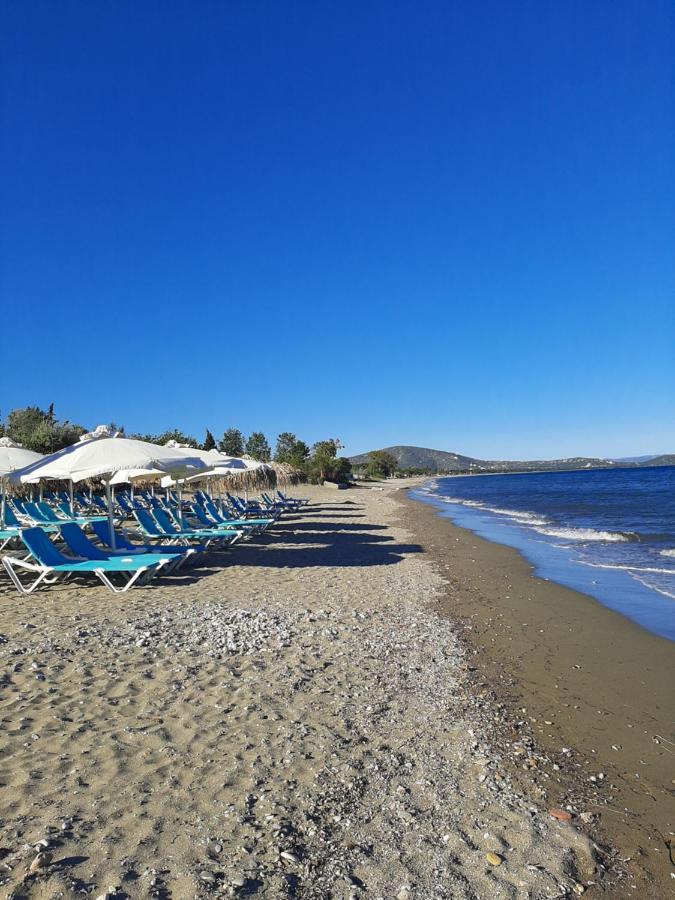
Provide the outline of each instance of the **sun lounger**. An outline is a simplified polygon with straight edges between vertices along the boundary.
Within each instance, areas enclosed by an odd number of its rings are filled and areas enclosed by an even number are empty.
[[[152,515],[160,530],[168,536],[175,534],[193,540],[204,540],[208,546],[210,542],[226,543],[230,545],[236,542],[245,532],[235,529],[227,531],[213,527],[208,529],[193,529],[179,528],[173,524],[166,511],[159,509],[153,509]]]
[[[169,559],[165,569],[167,573],[174,568],[176,563],[181,561],[182,553],[176,548],[169,552],[162,553],[155,550],[139,554],[135,552],[131,553],[127,550],[121,549],[102,548],[91,542],[79,525],[72,523],[66,523],[60,528],[61,535],[66,545],[77,557],[87,560],[100,560],[133,557],[137,560],[141,559],[149,564],[153,564],[163,559]]]
[[[251,501],[246,502],[228,493],[227,496],[232,508],[236,514],[246,518],[255,517],[271,517],[275,519],[281,515],[282,509],[273,509]]]
[[[187,560],[195,557],[199,552],[198,548],[185,546],[171,545],[157,545],[135,544],[128,540],[126,533],[115,529],[115,542],[117,550],[129,554],[153,553],[163,555],[177,555],[179,559],[175,567],[176,569],[183,565]],[[107,522],[94,522],[92,526],[92,530],[105,550],[111,549],[109,543],[110,539],[109,526]]]
[[[170,545],[190,546],[197,550],[204,551],[211,548],[212,544],[216,543],[215,537],[206,538],[202,535],[200,539],[174,530],[167,531],[160,527],[148,510],[134,510],[134,516],[143,534],[150,540],[158,540]],[[222,535],[217,536],[222,539]]]
[[[305,506],[309,504],[309,499],[303,498],[296,498],[288,497],[279,490],[276,491],[277,496],[281,501],[285,503],[289,503],[293,504],[297,506]]]
[[[198,504],[195,503],[190,505],[190,512],[199,525],[195,526],[211,529],[215,528],[226,533],[234,529],[243,531],[246,536],[261,531],[263,526],[251,520],[218,518],[210,518],[205,509]]]
[[[7,545],[20,537],[20,532],[18,528],[8,527],[0,530],[0,551],[4,550]]]
[[[50,540],[46,532],[40,526],[21,530],[21,538],[31,555],[32,559],[19,559],[8,556],[3,557],[3,564],[16,588],[21,592],[27,594],[31,593],[43,583],[52,584],[58,577],[79,574],[94,574],[113,593],[127,592],[143,575],[154,574],[170,562],[169,557],[158,557],[157,562],[149,563],[142,558],[124,557],[99,560],[72,560],[59,551]],[[19,578],[18,571],[27,571],[38,575],[30,585],[24,585]],[[116,587],[109,576],[119,573],[125,580],[122,587]]]

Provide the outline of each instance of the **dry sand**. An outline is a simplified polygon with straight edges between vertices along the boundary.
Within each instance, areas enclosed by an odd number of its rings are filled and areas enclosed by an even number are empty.
[[[453,620],[437,612],[449,586],[407,528],[392,485],[383,490],[302,489],[314,504],[302,515],[286,518],[272,534],[206,560],[202,567],[117,596],[95,586],[54,586],[25,598],[2,584],[0,628],[0,895],[17,898],[246,896],[316,898],[549,898],[622,891],[628,884],[577,826],[550,818],[546,799],[512,780],[501,738],[505,713],[486,691],[473,692],[475,657],[464,649]],[[44,866],[28,871],[38,848],[47,854]],[[529,758],[538,759],[537,748],[524,737]]]

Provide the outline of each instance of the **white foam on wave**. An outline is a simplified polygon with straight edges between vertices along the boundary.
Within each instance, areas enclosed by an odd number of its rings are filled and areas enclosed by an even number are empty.
[[[629,535],[618,532],[614,532],[599,530],[588,528],[542,528],[538,527],[534,529],[542,534],[549,536],[568,540],[583,541],[625,542],[630,540]]]
[[[534,513],[523,511],[488,506],[482,501],[463,499],[465,498],[452,497],[441,495],[436,495],[435,499],[446,504],[453,505],[460,505],[465,507],[478,509],[482,511],[509,518],[519,524],[524,524],[533,526],[538,525],[546,525],[548,520]]]
[[[538,525],[546,525],[548,520],[534,513],[501,508],[485,507],[486,511],[510,518],[521,524]]]
[[[667,549],[661,550],[659,555],[667,557],[674,557],[675,559],[675,548],[671,548]]]
[[[632,573],[632,577],[637,581],[646,587],[657,592],[662,595],[675,600],[675,593],[668,590],[661,585],[657,585],[647,580],[642,578],[638,575]]]

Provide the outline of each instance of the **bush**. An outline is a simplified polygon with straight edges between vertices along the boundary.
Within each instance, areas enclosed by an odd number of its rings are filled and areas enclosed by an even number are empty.
[[[4,427],[5,432],[8,437],[25,448],[41,454],[51,454],[78,441],[80,435],[86,432],[86,428],[66,421],[58,421],[54,415],[53,404],[47,412],[37,407],[29,407],[12,410],[9,414]]]

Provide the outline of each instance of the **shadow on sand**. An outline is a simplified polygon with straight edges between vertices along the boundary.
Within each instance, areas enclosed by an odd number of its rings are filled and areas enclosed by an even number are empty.
[[[306,522],[288,523],[288,529],[279,529],[274,535],[261,537],[255,544],[240,544],[234,549],[231,561],[232,565],[288,568],[321,567],[357,567],[394,564],[400,562],[405,554],[422,552],[422,548],[418,544],[399,543],[390,537],[375,532],[383,530],[381,525],[347,523],[343,525]]]

